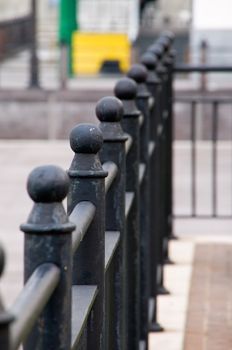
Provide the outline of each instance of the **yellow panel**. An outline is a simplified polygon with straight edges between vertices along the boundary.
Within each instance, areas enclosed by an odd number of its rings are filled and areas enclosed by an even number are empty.
[[[131,46],[129,41],[127,35],[118,33],[109,33],[105,34],[101,33],[86,33],[74,32],[72,39],[72,66],[74,74],[94,74],[98,73],[101,68],[104,61],[116,60],[119,62],[119,66],[122,72],[126,72],[129,68],[130,62]]]

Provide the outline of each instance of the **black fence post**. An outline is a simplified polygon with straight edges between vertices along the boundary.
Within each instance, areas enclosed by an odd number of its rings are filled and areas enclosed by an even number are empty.
[[[105,236],[105,189],[104,182],[107,172],[103,170],[98,153],[103,143],[103,137],[101,132],[95,125],[87,124],[81,124],[73,128],[70,135],[70,144],[72,149],[75,153],[75,155],[68,172],[70,179],[70,188],[68,196],[68,213],[70,214],[77,204],[82,201],[90,201],[95,205],[96,209],[95,217],[90,225],[85,239],[81,242],[79,247],[74,256],[73,267],[73,285],[96,285],[98,288],[98,293],[89,318],[87,328],[87,349],[91,350],[93,349],[100,350],[104,349],[104,304],[105,290],[104,286]]]
[[[168,214],[169,232],[169,239],[177,239],[173,231],[173,142],[174,138],[173,131],[174,116],[173,115],[173,78],[174,72],[175,52],[172,48],[172,44],[175,36],[171,33],[164,33],[160,40],[161,45],[163,45],[166,54],[164,58],[164,64],[167,68],[168,72],[168,121],[168,131],[167,129],[168,135],[168,157],[169,157],[167,161],[169,169],[168,170],[169,177],[168,178],[169,183],[168,184],[168,206],[167,210]]]
[[[156,59],[157,63],[156,68],[156,72],[161,81],[159,92],[157,97],[158,109],[157,107],[158,116],[157,139],[157,159],[158,193],[159,212],[158,216],[159,218],[160,240],[160,249],[158,269],[158,294],[167,294],[169,293],[164,286],[164,263],[170,262],[168,252],[168,228],[167,205],[166,206],[167,198],[167,159],[166,154],[167,150],[166,137],[166,133],[167,105],[166,92],[167,84],[167,72],[166,68],[162,65],[162,59],[163,51],[160,45],[154,44],[148,48],[147,52],[152,53]]]
[[[150,113],[150,142],[152,151],[150,155],[150,216],[151,220],[150,225],[150,236],[151,250],[152,252],[150,262],[150,283],[151,285],[150,296],[153,302],[153,308],[152,319],[150,325],[150,331],[155,332],[163,331],[163,329],[157,321],[157,277],[159,258],[160,253],[159,248],[159,236],[160,232],[159,225],[159,199],[157,198],[158,190],[158,178],[157,173],[159,170],[159,160],[157,152],[158,148],[158,137],[157,132],[159,123],[158,119],[159,113],[159,105],[161,82],[155,70],[157,64],[157,60],[152,53],[146,52],[141,58],[141,63],[144,64],[147,69],[148,75],[146,82],[147,87],[153,97],[153,104]]]
[[[29,87],[32,88],[38,88],[39,86],[39,65],[37,49],[37,0],[30,0],[31,2],[31,32],[30,53],[30,80]]]
[[[164,263],[167,264],[174,264],[169,257],[169,251],[170,225],[170,200],[171,182],[170,178],[171,174],[170,160],[171,162],[170,151],[172,148],[172,144],[170,149],[170,122],[171,118],[170,111],[170,93],[169,68],[169,62],[168,58],[166,54],[166,42],[164,46],[159,39],[156,45],[157,51],[159,51],[159,63],[157,68],[157,72],[161,78],[162,84],[162,111],[161,120],[163,128],[162,137],[162,158],[161,156],[164,181],[163,192],[163,206],[164,214],[163,221],[164,243]]]
[[[140,230],[141,234],[140,241],[140,296],[141,300],[140,305],[140,337],[146,344],[146,350],[148,347],[148,334],[149,324],[148,315],[150,291],[150,262],[151,258],[150,243],[150,181],[149,150],[150,117],[150,110],[149,103],[151,100],[151,95],[146,86],[147,75],[147,70],[142,64],[134,64],[128,72],[128,76],[136,82],[138,87],[136,98],[136,103],[139,110],[141,111],[143,119],[140,128],[140,174],[142,174],[144,169],[144,175],[140,182],[140,199],[141,203],[140,210]]]
[[[6,311],[2,310],[0,310],[0,348],[3,350],[11,350],[10,333],[10,326],[14,319],[14,318],[11,314]]]
[[[106,231],[118,231],[120,234],[120,239],[117,250],[114,254],[114,260],[106,272],[105,282],[106,284],[106,349],[119,350],[126,349],[126,302],[125,298],[127,281],[125,272],[126,268],[125,261],[126,257],[125,244],[125,174],[126,170],[125,165],[125,143],[128,138],[122,129],[120,124],[123,114],[123,107],[121,101],[114,97],[105,97],[99,101],[96,107],[96,114],[100,122],[99,127],[103,134],[104,143],[100,153],[100,158],[102,163],[112,161],[117,167],[117,175],[110,187],[106,197]]]
[[[10,338],[10,326],[14,319],[13,315],[12,315],[8,312],[4,310],[3,302],[0,297],[0,348],[3,350],[9,350],[11,349]],[[3,273],[5,261],[5,257],[4,252],[1,246],[0,247],[0,278],[2,274]]]
[[[71,344],[71,271],[72,264],[71,251],[71,233],[75,226],[69,222],[66,213],[62,204],[62,200],[66,197],[68,191],[69,181],[67,174],[61,168],[51,165],[49,166],[41,166],[32,171],[28,179],[27,187],[29,195],[35,203],[26,223],[19,228],[25,233],[24,256],[24,281],[26,282],[36,268],[40,265],[46,263],[53,263],[60,268],[60,278],[59,283],[44,310],[38,319],[35,326],[24,344],[24,350],[39,349],[60,349],[64,350],[70,348]]]
[[[131,146],[127,154],[126,163],[126,190],[128,195],[134,196],[133,203],[127,217],[126,226],[126,267],[127,289],[127,344],[127,349],[138,350],[139,346],[140,332],[140,226],[139,203],[140,192],[139,189],[139,157],[140,147],[139,118],[141,114],[135,104],[135,99],[137,91],[137,86],[135,82],[128,78],[123,78],[115,85],[115,95],[123,102],[124,112],[122,122],[123,130],[130,136],[133,141]]]

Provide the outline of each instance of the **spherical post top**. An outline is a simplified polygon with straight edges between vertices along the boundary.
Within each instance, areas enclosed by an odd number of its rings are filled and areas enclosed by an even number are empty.
[[[122,100],[132,100],[136,98],[137,92],[137,85],[135,81],[129,78],[125,77],[125,78],[120,79],[115,86],[114,92],[117,97]]]
[[[152,44],[154,45],[149,46],[147,50],[147,51],[152,53],[154,55],[159,59],[162,57],[163,53],[163,47],[162,49],[161,45],[157,44]]]
[[[99,101],[96,106],[96,114],[98,118],[101,122],[120,122],[123,116],[123,106],[121,101],[117,98],[112,96],[113,97],[105,97],[100,100]]]
[[[155,69],[157,64],[157,60],[155,56],[150,52],[146,52],[146,53],[142,55],[141,59],[141,63],[145,65],[145,67],[149,70],[153,70]]]
[[[72,129],[70,135],[70,145],[73,151],[76,153],[96,154],[101,148],[103,143],[103,138],[102,133],[98,127],[92,124],[79,124]]]
[[[27,183],[27,189],[30,196],[33,201],[40,203],[44,203],[61,202],[66,196],[68,192],[69,186],[69,180],[68,176],[64,170],[57,166],[51,165],[41,166],[34,169],[30,174]]]
[[[141,64],[134,64],[128,72],[127,74],[129,78],[131,78],[136,81],[135,82],[139,84],[142,83],[146,82],[148,75],[147,69]]]
[[[165,31],[167,32],[162,33],[162,37],[164,37],[168,38],[171,43],[173,43],[173,42],[175,38],[175,37],[174,33],[170,31]]]
[[[169,37],[162,36],[164,37],[160,37],[158,41],[159,46],[163,47],[165,51],[168,51],[171,45],[171,41],[167,38]]]

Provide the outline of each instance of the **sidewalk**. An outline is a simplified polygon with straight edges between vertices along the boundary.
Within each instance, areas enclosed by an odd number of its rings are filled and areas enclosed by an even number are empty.
[[[154,333],[150,335],[150,349],[183,350],[227,350],[232,348],[232,338],[231,334],[232,324],[232,299],[231,295],[232,285],[232,235],[222,229],[221,234],[214,233],[205,235],[201,233],[194,235],[180,235],[179,241],[172,241],[170,248],[170,255],[175,264],[165,267],[165,285],[172,294],[159,297],[159,320],[166,331],[162,333]],[[228,227],[232,224],[228,222]]]

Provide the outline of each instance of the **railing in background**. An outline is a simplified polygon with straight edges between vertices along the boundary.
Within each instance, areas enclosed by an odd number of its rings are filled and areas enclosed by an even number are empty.
[[[127,77],[120,80],[115,87],[115,97],[106,97],[99,101],[96,108],[96,114],[100,122],[99,128],[90,124],[80,124],[71,131],[69,142],[75,155],[67,174],[57,166],[45,166],[37,168],[30,174],[27,186],[28,192],[34,203],[27,222],[20,227],[25,234],[24,277],[25,287],[9,311],[0,311],[0,344],[2,350],[15,350],[23,342],[25,350],[40,349],[134,349],[148,349],[148,331],[161,331],[162,327],[157,323],[157,295],[169,293],[163,285],[164,264],[170,262],[168,254],[168,243],[172,235],[172,154],[171,150],[172,142],[172,73],[174,54],[170,48],[174,37],[170,34],[166,34],[155,43],[141,59],[142,64],[132,66]],[[68,194],[68,213],[65,212],[62,201]]]
[[[178,211],[175,216],[183,218],[211,218],[232,219],[232,183],[228,184],[226,193],[223,193],[224,198],[220,198],[222,191],[220,187],[222,183],[231,179],[232,149],[231,135],[232,129],[232,119],[231,111],[222,111],[222,106],[232,106],[232,98],[224,96],[225,92],[210,92],[203,88],[201,92],[185,93],[182,97],[179,92],[175,98],[175,103],[184,106],[189,106],[190,115],[185,117],[190,119],[189,125],[190,139],[189,157],[190,161],[189,184],[185,194],[186,198],[185,208],[182,212]],[[194,65],[181,65],[175,67],[175,73],[198,73],[206,75],[210,73],[232,73],[232,66]],[[208,174],[208,181],[201,184],[199,178],[204,179],[203,166]],[[220,127],[220,120],[226,117],[228,123],[224,127],[224,133]],[[205,163],[209,158],[211,164],[205,165],[199,157],[200,153],[205,154]],[[206,203],[206,196],[208,200],[206,204],[199,201],[200,193],[202,198]],[[224,173],[219,174],[222,170],[222,166],[224,166]],[[229,187],[231,187],[231,196],[228,192]],[[202,135],[203,131],[207,131],[207,135]],[[176,191],[175,195],[178,202],[178,194]],[[224,156],[224,162],[219,166],[219,162],[223,161]],[[223,141],[227,141],[227,144],[223,145]],[[223,154],[223,147],[227,149]],[[230,133],[226,132],[229,126]],[[226,155],[229,151],[229,157]]]
[[[20,50],[30,47],[32,40],[31,30],[32,22],[32,15],[28,15],[23,17],[10,20],[1,21],[0,24],[0,61],[1,61],[15,54]]]
[[[38,64],[37,41],[37,33],[36,26],[37,10],[36,0],[31,0],[31,11],[29,15],[22,17],[4,21],[0,21],[0,63],[9,58],[26,49],[29,49],[30,53],[30,57],[28,69],[29,73],[29,87],[34,88],[39,88],[39,68]]]

